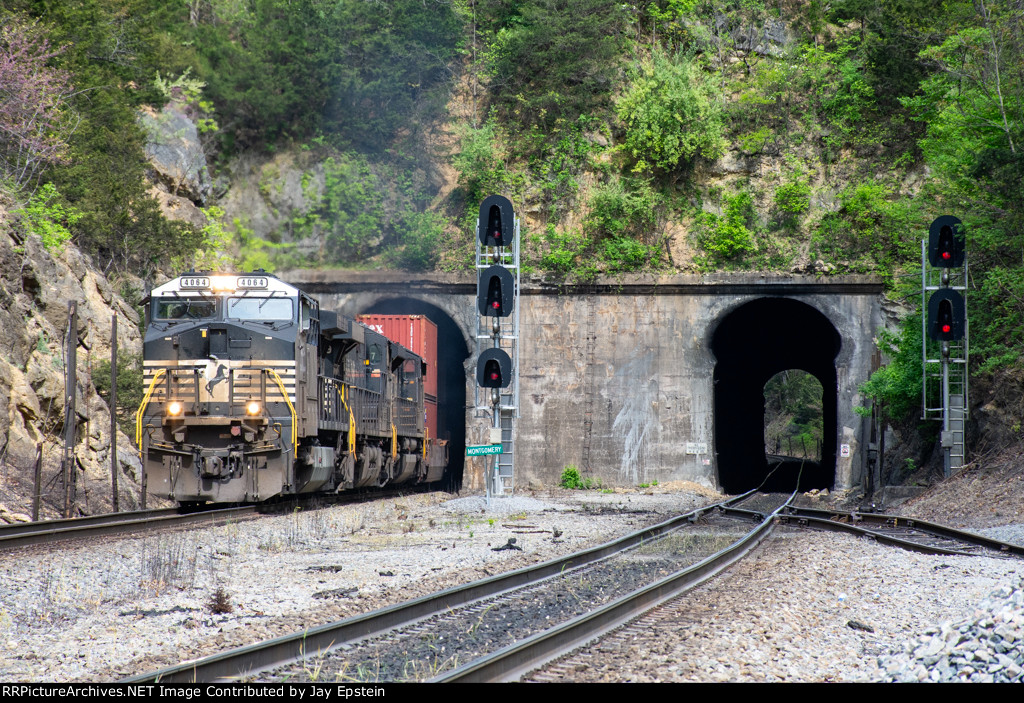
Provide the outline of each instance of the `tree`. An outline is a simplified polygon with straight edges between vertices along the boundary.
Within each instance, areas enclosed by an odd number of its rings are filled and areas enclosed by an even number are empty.
[[[569,122],[605,104],[611,93],[620,56],[621,37],[627,16],[620,3],[608,0],[526,0],[520,3],[505,3],[500,0],[487,0],[481,9],[482,23],[490,38],[486,61],[492,103],[502,115],[517,123],[549,130],[556,126],[560,118]]]
[[[37,24],[13,15],[0,16],[0,176],[18,189],[34,184],[47,166],[66,161],[68,152],[68,138],[77,124],[77,118],[66,102],[72,91],[69,72],[49,65],[65,50],[52,44]]]
[[[942,206],[936,213],[956,213],[966,225],[972,285],[970,301],[972,366],[983,372],[1023,363],[1021,317],[1024,312],[1024,267],[1020,253],[1024,244],[1024,17],[1019,0],[976,0],[958,25],[945,38],[921,52],[920,57],[934,71],[921,85],[921,93],[902,101],[926,127],[926,135],[919,144],[932,174],[928,197]]]

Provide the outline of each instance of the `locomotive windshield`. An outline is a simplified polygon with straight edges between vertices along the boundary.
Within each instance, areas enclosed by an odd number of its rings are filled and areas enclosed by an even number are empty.
[[[292,321],[293,315],[292,300],[287,298],[260,297],[234,297],[227,300],[227,317],[231,319],[262,321]]]
[[[157,298],[156,303],[155,319],[168,320],[208,319],[217,316],[216,300],[192,297]]]

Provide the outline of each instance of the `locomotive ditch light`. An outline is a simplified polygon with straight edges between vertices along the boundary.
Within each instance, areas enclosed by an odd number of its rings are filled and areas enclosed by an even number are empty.
[[[929,229],[928,253],[929,263],[935,268],[958,268],[964,265],[965,255],[965,241],[962,229],[962,222],[954,216],[944,215],[935,219]]]
[[[515,234],[515,217],[513,207],[510,201],[502,195],[491,195],[484,199],[480,207],[478,225],[480,243],[487,247],[503,247],[511,245]]]
[[[252,400],[254,401],[249,401],[246,405],[246,413],[251,416],[255,416],[259,414],[261,410],[261,405],[258,401]]]
[[[167,412],[169,416],[175,417],[180,416],[183,412],[184,406],[182,402],[178,401],[171,401],[167,406]]]

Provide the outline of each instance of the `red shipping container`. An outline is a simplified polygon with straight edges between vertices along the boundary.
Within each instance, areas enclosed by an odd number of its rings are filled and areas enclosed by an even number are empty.
[[[423,315],[398,315],[364,314],[357,317],[358,321],[382,334],[390,340],[407,348],[422,357],[427,369],[424,379],[424,386],[427,422],[431,438],[437,438],[437,399],[438,379],[437,344],[438,337],[436,324]]]

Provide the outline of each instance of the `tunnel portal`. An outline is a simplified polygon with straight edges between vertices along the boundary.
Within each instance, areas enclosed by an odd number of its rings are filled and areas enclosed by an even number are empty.
[[[828,318],[812,306],[790,298],[765,297],[741,305],[721,320],[712,336],[711,348],[716,360],[714,375],[714,433],[719,484],[726,493],[734,494],[757,488],[764,490],[789,492],[798,486],[801,491],[824,488],[832,489],[835,484],[837,437],[837,377],[835,359],[841,348],[841,336]],[[820,462],[791,459],[768,460],[765,450],[764,427],[764,386],[775,374],[786,369],[801,369],[816,377],[822,386],[823,435]]]
[[[411,298],[389,298],[379,300],[358,314],[409,315],[423,315],[436,324],[438,333],[438,431],[440,439],[448,439],[449,470],[444,488],[451,491],[461,490],[465,461],[466,428],[465,419],[466,395],[466,377],[464,363],[469,353],[463,333],[456,322],[443,310],[435,305]]]

